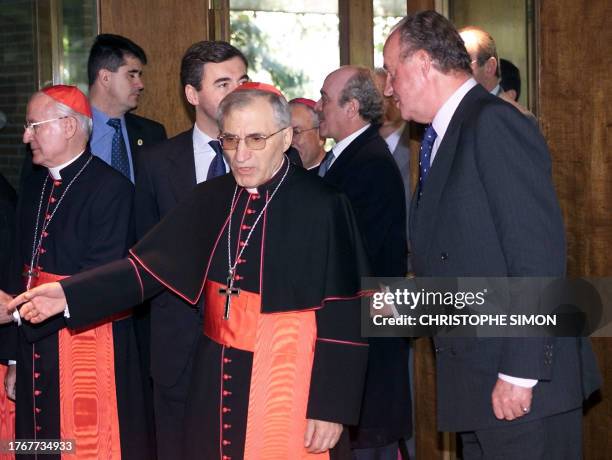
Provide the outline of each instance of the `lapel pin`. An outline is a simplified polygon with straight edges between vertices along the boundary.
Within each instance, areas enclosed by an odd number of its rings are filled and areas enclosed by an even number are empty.
[[[142,139],[138,139],[137,141],[137,145],[140,146],[144,145],[143,144],[143,140]]]

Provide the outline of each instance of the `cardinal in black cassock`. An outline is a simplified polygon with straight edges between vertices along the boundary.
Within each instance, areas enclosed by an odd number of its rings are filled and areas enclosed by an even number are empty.
[[[36,168],[25,182],[17,209],[17,231],[11,287],[14,292],[46,282],[57,280],[123,257],[128,247],[133,187],[128,180],[90,153],[86,145],[87,135],[75,119],[79,116],[90,117],[88,99],[75,87],[56,85],[35,94],[28,105],[28,125],[23,139],[32,146],[34,161],[44,167]],[[66,320],[62,315],[36,325],[25,322],[12,328],[11,339],[15,345],[12,357],[17,363],[16,439],[76,440],[75,458],[151,459],[151,451],[147,442],[138,354],[131,318],[125,313],[112,322],[107,319],[87,328],[66,328]],[[77,136],[82,136],[81,153],[67,154],[75,145],[67,142],[65,151],[59,148],[66,132],[74,129],[67,118],[74,119],[77,127],[69,142],[78,142]],[[44,456],[49,459],[60,458],[60,454]]]
[[[360,277],[367,275],[366,259],[352,211],[345,196],[316,177],[291,164],[282,154],[292,139],[288,106],[284,98],[258,90],[246,90],[228,95],[221,104],[221,138],[234,173],[197,185],[196,190],[131,250],[128,258],[61,281],[55,292],[63,292],[70,311],[70,327],[81,327],[117,310],[117,305],[134,305],[166,288],[198,307],[203,315],[203,331],[196,353],[182,456],[191,459],[257,459],[266,460],[350,458],[345,435],[333,450],[317,453],[308,452],[304,441],[309,419],[351,425],[358,422],[367,356],[367,340],[360,336]],[[42,297],[21,307],[27,319],[35,303],[41,305]],[[34,290],[14,301],[32,300],[40,291]]]

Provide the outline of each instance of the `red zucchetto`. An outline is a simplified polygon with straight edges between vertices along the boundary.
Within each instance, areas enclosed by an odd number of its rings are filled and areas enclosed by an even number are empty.
[[[92,118],[91,108],[88,100],[84,93],[75,86],[63,85],[54,85],[43,89],[40,91],[55,100],[69,107],[76,112],[90,118]]]

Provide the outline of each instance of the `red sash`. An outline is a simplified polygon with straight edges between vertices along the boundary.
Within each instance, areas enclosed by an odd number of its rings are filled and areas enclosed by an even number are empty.
[[[238,296],[232,296],[230,318],[223,320],[225,296],[219,294],[219,289],[226,286],[207,280],[205,288],[205,302],[204,335],[225,346],[253,352],[253,364],[251,377],[244,458],[250,460],[300,460],[304,459],[329,460],[328,452],[321,454],[309,454],[304,447],[304,436],[306,429],[306,416],[317,329],[314,311],[261,314],[261,296],[242,290]],[[223,374],[231,375],[231,363],[223,364]],[[231,407],[231,398],[223,399],[223,407]],[[222,407],[220,415],[222,424]]]
[[[5,392],[4,381],[8,367],[4,365],[0,365],[0,440],[5,441],[16,439],[14,430],[15,424],[15,406],[14,402],[8,399]],[[14,455],[9,453],[0,453],[0,460],[14,460]]]
[[[76,441],[76,455],[70,454],[62,455],[62,460],[96,460],[100,459],[121,460],[121,455],[115,377],[115,368],[112,321],[107,321],[102,324],[84,331],[77,332],[64,328],[58,332],[59,350],[60,423],[61,429],[61,439]],[[44,272],[38,272],[38,276],[33,279],[33,287],[41,284],[58,281],[66,277]]]

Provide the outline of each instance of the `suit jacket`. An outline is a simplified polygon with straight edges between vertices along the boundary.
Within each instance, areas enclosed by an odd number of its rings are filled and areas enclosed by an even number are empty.
[[[140,158],[142,150],[155,144],[167,139],[166,131],[164,126],[156,121],[139,116],[128,112],[125,116],[126,129],[127,129],[132,157],[132,162],[134,166],[134,172],[135,178],[138,174],[138,166],[141,162]]]
[[[323,179],[334,185],[348,196],[363,238],[373,275],[381,277],[404,277],[407,269],[407,250],[404,188],[400,174],[386,143],[378,132],[378,126],[372,125],[349,144],[331,166]],[[352,430],[351,436],[353,448],[380,447],[411,435],[411,410],[408,368],[408,342],[402,338],[371,338],[365,391],[359,427]]]
[[[563,223],[551,176],[551,162],[545,141],[535,126],[512,106],[477,85],[465,95],[453,116],[433,162],[420,199],[413,198],[411,206],[410,234],[414,268],[417,276],[448,277],[563,276],[565,272],[565,244]],[[581,407],[583,398],[597,387],[599,378],[589,340],[570,338],[452,338],[434,339],[437,361],[438,427],[444,431],[466,431],[496,427],[537,419]],[[491,405],[491,393],[499,373],[540,380],[534,389],[531,413],[513,422],[496,420]]]
[[[140,159],[136,184],[134,217],[138,239],[143,236],[184,198],[188,195],[196,185],[196,178],[192,129],[147,149]],[[201,322],[197,310],[167,290],[151,301],[151,375],[157,384],[171,386],[175,384],[188,363],[201,330]]]

